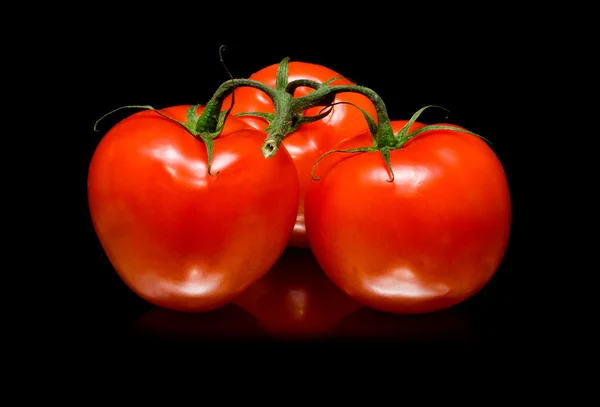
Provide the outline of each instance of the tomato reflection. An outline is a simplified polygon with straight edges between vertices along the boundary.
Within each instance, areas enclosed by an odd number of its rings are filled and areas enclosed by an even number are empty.
[[[477,340],[477,333],[468,320],[453,309],[419,315],[405,315],[386,313],[364,307],[338,289],[327,277],[318,265],[310,250],[288,247],[270,271],[227,305],[216,310],[203,313],[183,313],[159,307],[154,307],[137,319],[133,327],[133,334],[144,339],[234,341],[281,339],[322,339],[370,341],[389,340],[402,343],[425,343],[430,342],[453,343],[471,343]]]
[[[334,330],[334,336],[348,340],[389,340],[402,343],[474,343],[479,339],[476,331],[468,319],[452,309],[448,309],[427,314],[420,314],[406,315],[387,313],[367,308],[363,308],[345,318]]]
[[[264,329],[276,338],[318,338],[328,336],[338,323],[353,312],[363,307],[338,289],[328,278],[320,268],[310,250],[288,247],[273,268],[262,278],[232,301],[253,315]]]
[[[154,307],[136,320],[132,328],[132,333],[134,337],[143,339],[158,340],[194,341],[201,340],[217,341],[230,340],[251,340],[263,338],[267,336],[257,323],[256,319],[243,309],[233,304],[230,304],[216,310],[203,313],[187,313],[175,311],[159,307]]]

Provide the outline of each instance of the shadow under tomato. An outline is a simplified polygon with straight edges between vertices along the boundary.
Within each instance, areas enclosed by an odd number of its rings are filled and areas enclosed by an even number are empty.
[[[399,343],[436,343],[443,344],[447,343],[470,344],[478,342],[478,336],[477,331],[467,318],[451,309],[425,314],[406,315],[387,313],[365,308],[350,315],[340,322],[334,331],[334,337],[342,340],[357,341],[391,341]]]
[[[288,247],[274,266],[267,274],[234,299],[233,303],[243,308],[253,315],[264,329],[276,339],[285,340],[321,339],[327,337],[341,320],[363,306],[349,297],[334,285],[322,270],[310,250]]]
[[[203,341],[222,342],[260,340],[268,336],[260,327],[254,317],[238,306],[230,304],[216,310],[203,313],[185,313],[158,307],[154,307],[149,311],[141,315],[134,323],[130,331],[130,336],[135,339],[166,341]]]

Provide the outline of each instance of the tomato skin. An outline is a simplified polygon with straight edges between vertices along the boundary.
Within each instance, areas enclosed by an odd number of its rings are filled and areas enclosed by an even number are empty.
[[[390,175],[379,152],[348,154],[335,153],[323,159],[314,174],[322,180],[313,182],[307,191],[305,208],[307,232],[311,247],[319,264],[336,285],[349,295],[369,307],[383,311],[399,313],[424,313],[448,308],[472,296],[486,284],[498,269],[507,247],[510,229],[511,207],[508,183],[501,163],[485,142],[475,136],[457,131],[433,130],[417,136],[400,149],[391,151],[390,157],[395,176],[394,182],[390,183]],[[363,134],[340,144],[338,148],[351,148],[369,145],[369,135]]]
[[[214,141],[213,176],[207,174],[207,154],[205,145],[177,124],[151,111],[143,111],[134,114],[116,125],[103,137],[92,158],[88,175],[88,197],[91,219],[100,242],[114,268],[126,284],[141,297],[158,306],[183,311],[207,311],[224,305],[270,269],[284,249],[295,220],[299,193],[298,181],[294,163],[285,148],[270,160],[265,160],[260,151],[265,135],[234,117],[228,117],[223,133]],[[169,116],[184,122],[188,106],[177,106],[161,110]]]
[[[307,338],[317,338],[329,335],[341,320],[363,306],[345,294],[331,282],[319,266],[310,250],[292,247],[288,247],[274,266],[269,272],[234,299],[232,303],[241,307],[254,316],[262,327],[274,337],[286,339]]]
[[[339,104],[334,106],[332,112],[321,120],[303,125],[295,131],[284,138],[283,144],[291,155],[296,165],[300,181],[300,199],[296,224],[290,239],[289,246],[308,248],[308,241],[306,234],[304,216],[304,194],[310,181],[310,173],[314,163],[320,155],[329,150],[345,139],[368,129],[368,125],[361,111],[354,106],[347,104]],[[269,97],[261,91],[250,87],[240,87],[235,90],[235,102],[231,114],[246,112],[274,112],[273,103]],[[307,79],[322,83],[333,78],[341,75],[326,67],[316,64],[292,61],[288,65],[288,76],[290,82],[299,79]],[[373,104],[367,97],[357,93],[345,92],[336,95],[335,102],[349,102],[364,109],[374,120],[378,118]],[[259,70],[248,78],[275,87],[278,63]],[[257,129],[264,130],[268,124],[266,120],[254,117],[240,116],[243,120]],[[298,87],[293,96],[298,97],[308,94],[312,89],[305,87]],[[349,80],[341,78],[331,83],[331,85],[350,85],[354,83]],[[319,114],[323,107],[315,107],[306,111],[305,115],[310,116]],[[231,95],[222,103],[225,109],[231,107]]]

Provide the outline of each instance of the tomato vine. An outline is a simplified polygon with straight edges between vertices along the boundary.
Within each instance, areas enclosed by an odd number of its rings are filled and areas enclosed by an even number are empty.
[[[370,88],[358,85],[330,85],[336,78],[332,78],[324,83],[303,79],[288,82],[287,69],[290,58],[286,57],[280,62],[277,74],[276,87],[272,88],[256,81],[245,79],[231,79],[222,84],[207,104],[200,120],[208,129],[220,111],[224,98],[240,86],[254,87],[262,91],[274,102],[274,113],[246,112],[238,114],[261,117],[268,120],[267,135],[262,150],[264,157],[269,158],[276,154],[284,138],[302,124],[322,119],[330,113],[333,100],[338,93],[351,92],[364,95],[374,104],[377,114],[377,122],[363,110],[363,113],[373,136],[373,145],[349,150],[332,150],[325,153],[315,162],[311,176],[315,181],[319,178],[314,177],[314,170],[322,158],[333,153],[350,153],[379,151],[391,175],[389,182],[393,182],[394,175],[390,162],[390,151],[402,148],[409,140],[425,132],[435,130],[448,130],[464,132],[480,138],[491,144],[487,139],[480,135],[465,129],[443,125],[430,125],[408,132],[412,125],[425,110],[432,107],[448,110],[440,106],[428,105],[418,110],[400,131],[394,134],[384,101],[377,93]],[[311,87],[313,91],[304,96],[294,97],[294,90],[301,86]],[[321,114],[314,116],[303,116],[304,111],[319,106],[325,107]]]
[[[463,132],[479,137],[491,144],[487,138],[465,129],[443,125],[429,125],[409,133],[411,126],[426,109],[433,107],[448,110],[440,106],[428,105],[418,110],[398,133],[394,134],[384,101],[377,93],[370,88],[358,85],[329,85],[337,79],[336,77],[322,83],[306,79],[288,82],[288,65],[290,58],[286,57],[279,64],[275,89],[258,81],[242,78],[232,78],[221,84],[207,103],[199,116],[196,112],[199,105],[194,105],[189,109],[186,122],[181,122],[167,116],[150,105],[133,105],[120,107],[104,115],[96,123],[93,129],[97,130],[97,124],[107,116],[124,108],[137,108],[154,110],[159,114],[182,125],[191,135],[204,142],[208,155],[208,171],[210,175],[213,152],[213,141],[221,132],[226,118],[233,105],[223,112],[222,106],[226,97],[240,87],[252,87],[264,92],[274,103],[274,113],[254,112],[244,112],[237,115],[262,117],[269,122],[266,138],[261,150],[264,158],[271,158],[276,154],[284,138],[303,124],[323,119],[330,113],[334,98],[338,93],[351,92],[364,95],[374,104],[377,114],[377,123],[370,115],[363,111],[373,138],[373,145],[347,150],[331,150],[322,155],[315,163],[311,174],[312,180],[319,180],[314,174],[314,170],[322,158],[333,153],[353,153],[379,151],[391,175],[389,182],[393,182],[394,176],[389,157],[390,151],[402,148],[409,140],[425,132],[433,130],[450,130]],[[309,87],[314,90],[304,96],[294,97],[294,90],[300,86]],[[319,115],[305,116],[304,111],[317,106],[325,107]]]

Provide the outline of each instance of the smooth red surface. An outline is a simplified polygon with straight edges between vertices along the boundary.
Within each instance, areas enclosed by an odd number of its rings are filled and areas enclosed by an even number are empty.
[[[344,294],[325,276],[308,249],[288,248],[271,271],[224,307],[204,313],[182,313],[155,306],[134,321],[130,333],[136,338],[175,341],[236,341],[242,343],[249,341],[288,340],[326,340],[330,339],[344,341],[361,340],[392,340],[398,343],[470,343],[479,339],[477,329],[470,319],[453,309],[420,315],[402,315],[380,312],[363,306]]]
[[[180,126],[152,111],[140,111],[118,123],[101,140],[91,161],[88,178],[88,194],[91,217],[99,240],[113,266],[127,285],[140,296],[155,305],[183,311],[205,311],[222,306],[262,276],[271,268],[285,248],[295,221],[299,196],[298,177],[292,160],[284,147],[273,159],[265,160],[260,151],[265,135],[232,116],[228,118],[224,130],[214,143],[213,176],[207,174],[207,153],[204,143],[196,139]],[[165,114],[182,121],[186,120],[187,105],[162,110]]]
[[[308,241],[306,235],[304,217],[304,195],[306,188],[310,181],[310,172],[314,163],[320,155],[331,149],[337,144],[347,138],[368,129],[367,123],[363,115],[357,107],[347,104],[339,104],[334,106],[332,112],[323,119],[316,122],[303,125],[284,139],[283,143],[295,162],[299,175],[301,191],[297,219],[289,244],[298,247],[308,247]],[[270,98],[260,90],[248,87],[241,87],[235,90],[235,102],[231,113],[235,114],[243,112],[273,112],[273,104]],[[316,64],[291,61],[288,66],[289,82],[298,79],[307,79],[319,82],[324,82],[335,77],[339,78],[340,74],[326,67]],[[348,102],[360,107],[376,120],[376,114],[375,109],[371,101],[364,96],[356,93],[339,93],[334,102]],[[274,64],[252,74],[249,78],[266,84],[274,88],[278,64]],[[257,129],[264,130],[268,124],[264,119],[251,117],[240,117]],[[307,94],[312,89],[305,87],[299,87],[293,95],[297,97]],[[306,116],[317,115],[323,107],[316,107],[305,111]],[[354,83],[347,79],[338,79],[330,85],[349,85]],[[231,107],[231,96],[223,104],[223,109]]]
[[[343,293],[332,283],[319,266],[309,249],[287,248],[272,270],[233,300],[233,303],[243,308],[255,317],[261,326],[275,338],[294,338],[319,337],[329,334],[342,319],[363,306]]]
[[[322,161],[314,174],[322,179],[312,182],[306,196],[305,209],[307,231],[311,247],[319,264],[336,285],[353,298],[372,308],[397,313],[423,313],[447,308],[465,300],[480,290],[497,271],[505,252],[510,234],[511,206],[508,185],[502,165],[490,147],[477,137],[456,131],[436,130],[417,136],[400,149],[391,152],[391,161],[396,180],[389,184],[390,175],[379,152],[351,154],[332,154]],[[351,148],[371,145],[371,135],[364,134],[340,144],[339,148]]]

